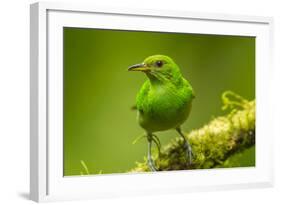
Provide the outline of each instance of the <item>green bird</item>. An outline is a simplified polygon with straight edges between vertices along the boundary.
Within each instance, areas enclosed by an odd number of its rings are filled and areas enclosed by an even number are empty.
[[[152,172],[157,170],[151,156],[151,145],[153,141],[158,147],[160,152],[160,141],[154,133],[157,132],[171,129],[175,129],[184,141],[184,147],[186,151],[186,156],[188,159],[188,163],[191,164],[192,160],[192,149],[181,129],[181,125],[186,121],[190,113],[192,105],[192,101],[195,96],[193,89],[189,82],[183,77],[178,66],[170,57],[163,55],[155,55],[148,57],[141,63],[129,67],[127,71],[140,71],[146,74],[148,79],[145,81],[137,95],[136,101],[137,119],[140,126],[145,130],[148,143],[148,165]]]

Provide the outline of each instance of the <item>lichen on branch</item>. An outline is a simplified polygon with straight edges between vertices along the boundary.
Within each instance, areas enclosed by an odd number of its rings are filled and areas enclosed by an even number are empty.
[[[180,138],[173,139],[169,144],[162,148],[161,153],[157,155],[156,151],[153,157],[157,166],[159,171],[172,170],[203,169],[216,167],[223,164],[226,159],[235,153],[239,152],[255,144],[255,100],[249,101],[236,94],[231,91],[227,91],[222,94],[223,110],[230,110],[225,116],[220,116],[213,119],[202,127],[194,130],[186,134],[186,137],[192,146],[193,156],[192,164],[188,165],[185,155],[185,150],[183,144],[183,140]],[[136,167],[131,170],[133,172],[139,172],[150,171],[147,165],[146,159],[145,157],[144,162],[137,162]]]

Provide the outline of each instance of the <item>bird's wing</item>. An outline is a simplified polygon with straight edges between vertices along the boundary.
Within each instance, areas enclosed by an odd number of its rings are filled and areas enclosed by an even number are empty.
[[[144,102],[147,98],[148,93],[150,89],[150,83],[148,79],[142,86],[137,96],[136,108],[139,110],[142,110],[143,104]]]
[[[131,107],[131,110],[138,110],[138,106],[141,110],[141,106],[143,101],[144,95],[146,95],[149,89],[149,83],[147,80],[142,86],[137,96],[137,103]]]
[[[195,96],[195,92],[188,80],[184,79],[184,82],[187,87],[191,92],[192,99],[193,98],[195,98],[196,94]]]

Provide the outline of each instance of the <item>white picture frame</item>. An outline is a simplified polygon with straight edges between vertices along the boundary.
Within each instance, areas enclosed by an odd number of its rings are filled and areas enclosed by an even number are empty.
[[[271,90],[273,76],[272,67],[272,37],[273,19],[269,17],[248,16],[178,11],[166,11],[113,8],[98,8],[93,5],[89,5],[65,3],[55,3],[39,2],[31,5],[30,16],[30,75],[31,79],[30,88],[30,113],[31,122],[30,133],[30,198],[36,202],[47,201],[122,196],[167,193],[244,188],[261,187],[269,187],[273,185],[273,129],[270,120],[273,112],[271,104],[273,96]],[[193,170],[177,172],[172,171],[166,172],[131,174],[121,174],[75,177],[63,177],[62,137],[62,31],[63,26],[135,30],[196,33],[251,36],[256,36],[256,84],[257,118],[256,125],[257,129],[256,152],[256,166],[252,168],[237,168],[205,170]],[[147,186],[146,181],[150,181],[150,187]]]

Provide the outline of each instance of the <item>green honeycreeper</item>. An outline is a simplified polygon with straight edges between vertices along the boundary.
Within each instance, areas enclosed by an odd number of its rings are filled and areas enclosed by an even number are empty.
[[[128,71],[140,71],[146,74],[148,78],[144,83],[137,95],[136,101],[137,117],[138,122],[142,128],[146,131],[146,135],[148,142],[148,165],[151,171],[157,171],[157,170],[151,156],[151,147],[152,141],[157,145],[160,152],[160,141],[154,133],[160,131],[175,129],[184,141],[184,147],[186,151],[186,156],[188,159],[188,163],[191,164],[192,158],[192,151],[189,143],[181,130],[181,126],[187,119],[191,110],[192,101],[195,96],[193,89],[189,82],[183,77],[178,66],[170,57],[163,55],[155,55],[148,57],[141,63],[129,67]]]

